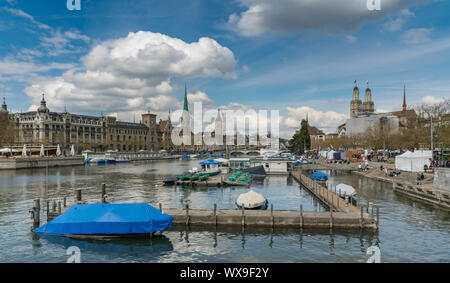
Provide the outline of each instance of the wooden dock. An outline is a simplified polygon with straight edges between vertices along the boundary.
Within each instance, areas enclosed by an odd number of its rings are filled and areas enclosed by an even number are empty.
[[[320,229],[357,229],[378,230],[377,222],[369,213],[365,213],[360,214],[356,213],[334,212],[330,211],[324,212],[305,212],[301,209],[297,211],[265,210],[200,210],[198,209],[192,210],[188,208],[183,210],[177,209],[171,209],[163,210],[163,212],[174,217],[173,222],[173,226],[228,226],[241,227],[282,228],[305,229],[309,228]]]
[[[349,201],[346,205],[346,201],[337,195],[337,194],[323,186],[316,181],[314,181],[310,178],[299,171],[292,171],[291,174],[295,180],[302,184],[308,190],[317,198],[329,208],[334,210],[338,212],[353,212],[357,213],[361,210],[356,206],[355,206]]]
[[[379,226],[379,211],[377,210],[376,218],[374,213],[369,213],[368,206],[365,212],[362,206],[359,211],[357,207],[353,207],[350,212],[344,212],[345,202],[336,196],[334,201],[334,205],[338,210],[336,213],[334,208],[327,211],[316,212],[304,211],[301,204],[298,211],[292,210],[274,210],[274,205],[270,204],[270,209],[266,210],[240,210],[236,209],[226,210],[218,210],[215,203],[212,209],[190,209],[187,204],[184,209],[163,209],[162,204],[158,205],[159,210],[174,217],[173,222],[173,227],[180,226],[224,226],[237,227],[286,228],[303,229],[303,228],[326,229],[349,229],[372,230],[378,230]],[[53,201],[51,210],[48,200],[46,209],[47,213],[47,221],[50,221],[61,214],[71,206],[66,204],[66,197],[61,202]],[[323,201],[328,201],[331,197],[324,192],[325,188],[321,189],[316,189],[315,195],[319,196],[323,196]],[[82,199],[81,190],[77,189],[74,204],[87,204]],[[101,192],[101,203],[106,203],[106,185],[102,183]],[[35,215],[39,216],[40,201],[36,200],[37,205],[32,209],[36,211]],[[304,178],[297,176],[300,180]],[[304,183],[309,183],[305,179]],[[37,224],[40,219],[36,219]]]

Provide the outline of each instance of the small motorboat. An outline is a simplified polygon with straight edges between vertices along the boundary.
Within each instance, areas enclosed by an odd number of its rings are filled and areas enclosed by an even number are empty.
[[[167,177],[162,180],[164,181],[162,181],[164,185],[174,185],[176,182],[177,181],[177,177],[175,176],[170,176],[172,177]]]
[[[262,195],[255,192],[255,191],[252,190],[244,194],[239,195],[239,196],[236,201],[236,204],[239,209],[255,209],[253,210],[262,209],[267,209],[268,204],[268,200]]]

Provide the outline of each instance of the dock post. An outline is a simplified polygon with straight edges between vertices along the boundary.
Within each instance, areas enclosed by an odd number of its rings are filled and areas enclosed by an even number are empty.
[[[33,225],[35,226],[39,226],[40,222],[40,199],[35,199],[33,202],[33,207],[31,211],[29,212],[32,214],[33,220]]]
[[[332,190],[331,193],[331,205],[330,209],[332,210],[334,206],[334,194]]]
[[[330,207],[330,229],[333,229],[333,209],[334,208]]]
[[[50,203],[49,205],[49,200],[47,200],[46,203],[46,213],[48,218],[49,212],[50,206],[49,208]]]
[[[313,182],[313,188],[316,193],[317,193],[317,182],[315,179]]]
[[[214,203],[214,214],[215,222],[215,226],[217,226],[217,205],[218,204]]]
[[[61,201],[59,201],[58,204],[58,214],[60,215],[62,211],[61,205]]]
[[[77,201],[81,202],[82,198],[82,194],[81,189],[77,189],[76,192],[76,201]]]
[[[304,205],[300,204],[300,229],[303,229],[303,206]]]
[[[162,205],[163,204],[159,203],[159,209],[162,213]]]
[[[371,214],[369,215],[373,217],[373,213],[374,211],[373,206],[373,202],[369,202],[368,205],[368,212]]]
[[[189,226],[189,204],[186,204],[186,226]]]
[[[362,230],[363,226],[363,208],[361,205],[360,212],[360,227]]]
[[[273,203],[271,203],[271,226],[272,230],[274,227],[274,223],[273,208]]]
[[[345,212],[349,212],[349,198],[346,194],[346,192],[344,193],[345,205]]]
[[[56,202],[57,201],[53,200],[52,205],[52,211],[55,212],[56,212]]]
[[[67,204],[66,199],[66,197],[64,197],[63,200],[63,207],[64,207],[68,206],[65,204]]]
[[[104,183],[102,183],[101,189],[102,195],[101,199],[101,203],[106,203],[106,184]]]
[[[378,231],[379,227],[379,208],[380,207],[376,206],[377,217],[376,222],[376,228]]]
[[[242,228],[245,228],[245,211],[244,213],[245,210],[243,205],[242,208]]]

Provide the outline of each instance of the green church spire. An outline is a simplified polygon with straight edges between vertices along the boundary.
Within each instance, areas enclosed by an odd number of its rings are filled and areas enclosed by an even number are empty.
[[[185,91],[184,102],[184,106],[183,110],[189,112],[188,106],[187,93],[187,88],[185,83]]]

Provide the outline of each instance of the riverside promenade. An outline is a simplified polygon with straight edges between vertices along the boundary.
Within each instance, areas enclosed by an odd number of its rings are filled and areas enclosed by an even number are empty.
[[[407,172],[401,172],[400,175],[394,176],[386,176],[385,171],[380,170],[380,166],[387,167],[389,172],[395,170],[395,165],[393,164],[376,162],[369,162],[370,169],[366,171],[358,171],[358,163],[344,164],[327,164],[322,161],[320,161],[310,167],[321,168],[324,170],[339,170],[350,171],[351,173],[391,184],[392,184],[392,189],[396,192],[409,197],[450,210],[450,190],[440,190],[433,188],[434,173],[424,173],[424,179],[419,182],[416,179],[417,173]]]
[[[84,165],[84,158],[81,156],[75,156],[73,157],[38,157],[16,158],[4,158],[0,159],[0,170],[14,170],[19,169],[42,168],[52,167],[75,166],[80,166]]]

